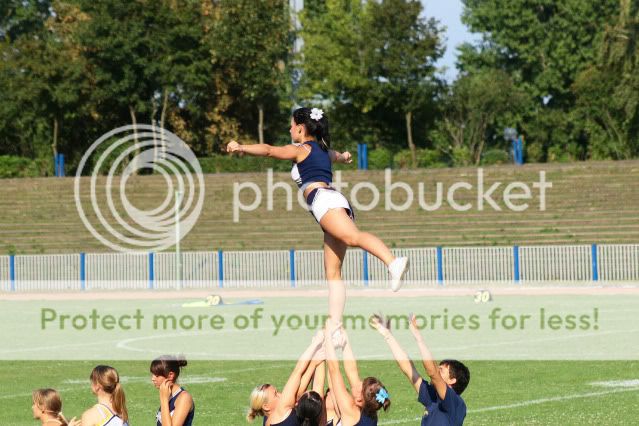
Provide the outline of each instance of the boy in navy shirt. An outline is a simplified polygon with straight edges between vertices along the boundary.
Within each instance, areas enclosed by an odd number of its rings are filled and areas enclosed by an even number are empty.
[[[400,368],[410,381],[418,395],[418,401],[426,408],[426,412],[421,422],[421,426],[462,425],[466,414],[466,405],[460,396],[469,383],[470,375],[468,368],[460,362],[455,360],[444,360],[438,365],[433,361],[433,357],[426,345],[416,325],[415,316],[411,315],[409,319],[409,327],[416,341],[420,351],[423,365],[430,379],[430,383],[419,375],[414,364],[408,357],[390,331],[390,322],[385,320],[381,315],[374,315],[371,319],[371,325],[384,337]]]

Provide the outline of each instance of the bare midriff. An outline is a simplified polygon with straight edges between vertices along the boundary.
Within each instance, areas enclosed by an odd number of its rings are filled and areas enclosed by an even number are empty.
[[[315,189],[320,188],[326,188],[330,186],[324,182],[314,182],[309,185],[304,191],[304,198],[306,199],[311,192]]]

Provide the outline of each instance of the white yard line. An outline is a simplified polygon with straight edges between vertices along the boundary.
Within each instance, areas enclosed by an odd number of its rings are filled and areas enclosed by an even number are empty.
[[[605,391],[576,394],[538,399],[523,401],[516,403],[493,406],[474,409],[469,409],[467,414],[472,414],[493,411],[505,410],[552,402],[601,396],[618,393],[627,392],[639,391],[639,387],[634,387],[630,388],[624,388]],[[421,419],[419,416],[415,418],[408,418],[397,420],[381,421],[377,424],[381,425],[394,425],[408,423],[413,424]]]

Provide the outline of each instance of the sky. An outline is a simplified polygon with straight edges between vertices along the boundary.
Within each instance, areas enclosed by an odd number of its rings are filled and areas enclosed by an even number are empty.
[[[436,64],[440,67],[446,67],[447,71],[444,74],[448,81],[453,81],[457,75],[455,64],[457,53],[456,47],[464,42],[471,42],[479,39],[479,36],[471,34],[468,29],[461,21],[461,17],[463,6],[461,0],[421,0],[425,10],[425,16],[429,18],[433,17],[440,21],[447,29],[445,35],[446,39],[446,51],[444,57]]]

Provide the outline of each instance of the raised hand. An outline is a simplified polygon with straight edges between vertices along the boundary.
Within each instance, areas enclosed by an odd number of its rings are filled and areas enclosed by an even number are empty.
[[[409,313],[409,329],[413,335],[415,339],[420,340],[422,339],[422,337],[416,322],[416,317],[413,313]]]
[[[159,388],[160,400],[164,400],[168,401],[170,399],[173,382],[166,380],[161,384]]]
[[[382,336],[386,337],[391,334],[390,327],[390,320],[384,318],[384,316],[380,313],[378,314],[373,314],[369,319],[369,324],[379,332]]]
[[[227,153],[230,153],[241,152],[241,145],[236,141],[233,140],[227,144],[226,149]]]
[[[323,345],[325,339],[324,330],[325,329],[319,329],[313,337],[311,342],[315,347],[319,347]]]
[[[343,159],[343,162],[347,164],[353,163],[352,162],[352,156],[350,152],[346,151],[341,154]]]

